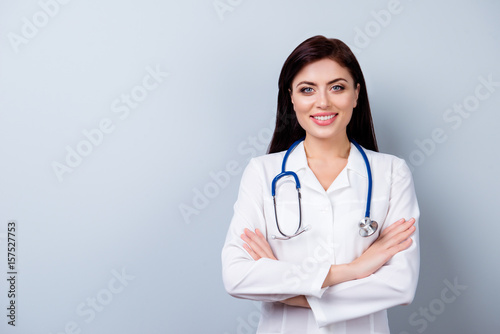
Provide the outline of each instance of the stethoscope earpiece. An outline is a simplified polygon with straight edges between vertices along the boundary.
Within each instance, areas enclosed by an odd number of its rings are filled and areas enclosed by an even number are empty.
[[[372,220],[368,217],[364,217],[359,223],[359,229],[360,227],[359,233],[362,237],[366,237],[370,236],[376,232],[378,228],[378,224],[376,221]]]

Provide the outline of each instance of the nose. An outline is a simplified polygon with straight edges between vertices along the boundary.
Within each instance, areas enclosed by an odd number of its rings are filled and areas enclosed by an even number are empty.
[[[330,105],[330,103],[328,93],[326,90],[322,90],[317,96],[318,96],[317,100],[317,104],[318,108],[323,109],[327,109]]]

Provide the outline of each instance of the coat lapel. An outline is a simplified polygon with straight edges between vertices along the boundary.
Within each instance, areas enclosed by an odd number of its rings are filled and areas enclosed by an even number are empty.
[[[308,165],[303,143],[302,141],[290,154],[286,165],[286,170],[294,171],[298,176],[302,187],[308,186],[307,187],[322,193],[326,192],[325,191]],[[327,192],[333,192],[350,186],[349,176],[353,176],[351,171],[367,179],[366,167],[362,155],[355,146],[351,143],[350,151],[347,164],[328,189]]]

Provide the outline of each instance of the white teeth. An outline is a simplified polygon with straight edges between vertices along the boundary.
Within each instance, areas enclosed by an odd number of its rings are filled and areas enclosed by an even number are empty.
[[[312,117],[318,120],[323,121],[331,119],[337,115],[335,113],[334,115],[324,116],[314,116]]]

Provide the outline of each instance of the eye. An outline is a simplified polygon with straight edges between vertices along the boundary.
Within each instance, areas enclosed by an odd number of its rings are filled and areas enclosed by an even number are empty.
[[[344,89],[344,87],[340,85],[335,85],[330,88],[334,91],[340,91]]]
[[[309,87],[304,87],[300,89],[300,92],[304,93],[309,94],[313,92],[313,88]]]

